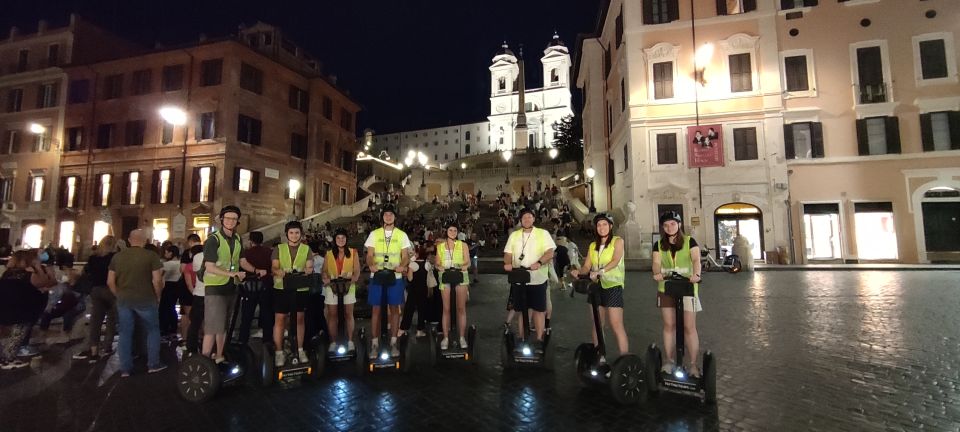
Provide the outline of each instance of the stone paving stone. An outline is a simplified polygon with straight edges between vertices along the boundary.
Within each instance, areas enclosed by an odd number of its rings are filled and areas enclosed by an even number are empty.
[[[336,371],[320,382],[307,382],[297,388],[228,388],[203,406],[179,400],[173,382],[174,368],[157,375],[137,374],[125,380],[113,375],[99,385],[101,375],[110,375],[109,365],[70,364],[69,357],[80,346],[52,347],[45,353],[42,370],[0,371],[0,432],[45,431],[380,431],[384,430],[465,431],[873,431],[960,430],[960,318],[957,288],[960,272],[818,272],[786,271],[736,274],[708,274],[701,291],[705,311],[697,317],[702,349],[712,349],[719,363],[717,404],[714,408],[687,397],[664,393],[637,407],[617,407],[605,392],[581,388],[573,372],[573,349],[589,337],[589,313],[582,296],[571,300],[565,292],[553,292],[556,369],[553,373],[535,370],[505,371],[499,366],[499,343],[507,289],[504,276],[484,275],[471,292],[470,321],[479,323],[480,368],[451,363],[432,369],[426,365],[425,344],[419,344],[416,368],[409,376],[398,373],[356,378],[350,370]],[[655,307],[654,284],[648,273],[629,273],[625,317],[632,352],[642,353],[651,342],[660,343],[660,316]],[[173,353],[165,350],[165,360],[174,362]]]

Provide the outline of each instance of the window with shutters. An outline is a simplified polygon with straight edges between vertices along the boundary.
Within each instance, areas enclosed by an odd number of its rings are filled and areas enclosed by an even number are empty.
[[[98,186],[96,189],[96,193],[94,197],[94,203],[96,206],[105,207],[109,206],[111,202],[110,198],[111,194],[112,179],[112,175],[104,172],[97,177]]]
[[[758,160],[757,131],[756,127],[748,127],[746,128],[733,128],[734,146],[734,159],[738,161],[749,160]]]
[[[54,67],[60,65],[60,44],[52,44],[48,46],[48,50],[46,64],[47,67]]]
[[[45,175],[40,175],[32,174],[29,178],[28,201],[33,202],[42,202],[44,199]]]
[[[238,134],[237,139],[241,142],[257,146],[261,145],[261,136],[262,124],[260,120],[240,114],[238,117]]]
[[[744,13],[756,10],[757,7],[756,0],[716,0],[717,8],[717,15],[732,15]]]
[[[215,200],[215,167],[211,166],[205,166],[201,167],[195,167],[193,173],[193,186],[191,192],[191,202],[209,202]]]
[[[333,117],[333,102],[331,98],[325,95],[322,100],[322,104],[323,116],[327,119],[332,121]]]
[[[123,74],[115,74],[106,76],[103,81],[102,100],[109,100],[121,97],[123,93]]]
[[[886,41],[866,41],[851,45],[851,63],[854,70],[856,104],[871,104],[893,102],[890,93],[891,74]]]
[[[798,122],[784,125],[785,158],[789,160],[798,159],[824,158],[823,131],[822,124],[818,122]]]
[[[83,127],[72,127],[66,129],[65,134],[66,147],[66,151],[76,151],[84,149],[84,131]]]
[[[308,92],[294,85],[289,86],[288,104],[290,108],[304,113],[308,112],[309,106]]]
[[[162,71],[162,90],[164,92],[181,90],[183,88],[184,74],[184,65],[172,65],[170,66],[165,66]]]
[[[813,55],[812,50],[790,50],[781,53],[781,67],[782,73],[781,77],[786,98],[797,97],[811,97],[816,96],[815,81],[814,76]]]
[[[331,187],[330,183],[324,182],[322,184],[322,201],[325,202],[330,203]]]
[[[11,89],[7,92],[7,99],[6,112],[10,113],[19,112],[22,110],[23,94],[23,89],[17,88]]]
[[[346,108],[341,108],[340,113],[340,125],[342,129],[349,131],[353,131],[353,116]]]
[[[290,145],[291,156],[303,159],[307,158],[307,143],[306,136],[298,133],[291,134]]]
[[[209,59],[201,62],[201,69],[200,86],[203,87],[220,85],[222,81],[222,73],[223,59]]]
[[[653,64],[654,99],[670,99],[674,97],[674,91],[673,74],[674,64],[671,60],[670,62],[659,62]]]
[[[18,130],[8,130],[4,136],[4,139],[0,148],[0,154],[14,154],[19,153],[20,147],[20,141],[21,135]]]
[[[162,122],[161,140],[161,144],[169,144],[173,142],[174,129],[174,125],[167,122]]]
[[[660,133],[662,134],[656,134],[657,165],[674,165],[678,163],[677,137],[677,133]]]
[[[75,208],[79,205],[80,177],[78,176],[66,176],[61,179],[59,202],[61,208]]]
[[[920,114],[921,137],[924,151],[933,151],[956,150],[960,149],[960,111],[944,111],[942,112],[936,112]]]
[[[13,187],[14,183],[14,178],[0,178],[0,203],[8,202],[12,200]]]
[[[40,85],[38,89],[37,100],[37,108],[39,109],[55,107],[58,103],[57,86],[55,83],[46,83]]]
[[[69,103],[73,104],[89,102],[90,81],[85,79],[80,80],[73,80],[69,82],[68,99]]]
[[[753,90],[752,79],[752,74],[751,55],[748,53],[733,54],[728,56],[729,71],[731,88],[731,92],[749,92]]]
[[[98,127],[96,148],[101,149],[107,149],[112,147],[114,138],[115,124],[100,124]]]
[[[348,200],[347,189],[341,187],[340,190],[340,205],[344,205],[348,204]]]
[[[137,171],[125,173],[123,201],[123,205],[136,205],[140,203],[141,181],[141,173]]]
[[[171,202],[171,192],[173,184],[173,169],[162,169],[154,172],[154,187],[152,193],[153,199],[153,203],[160,204],[167,204]]]
[[[679,19],[679,9],[678,0],[643,0],[643,24],[661,24],[670,22]]]
[[[780,0],[780,10],[786,10],[797,9],[801,8],[817,6],[818,4],[818,0]]]
[[[208,140],[216,138],[217,134],[216,127],[216,112],[207,112],[201,114],[199,120],[199,127],[197,133],[197,140]]]
[[[125,145],[128,146],[143,146],[144,142],[146,122],[145,120],[134,120],[126,122],[125,129],[126,136]]]
[[[131,94],[136,95],[142,95],[150,93],[152,89],[152,71],[149,69],[140,70],[134,71],[132,75],[132,79]]]
[[[922,86],[931,85],[954,84],[958,83],[958,73],[956,56],[952,32],[942,32],[917,35],[912,38],[914,50],[914,71],[917,84]]]
[[[241,66],[240,87],[257,94],[262,94],[263,76],[263,72],[260,70],[246,63],[242,63]]]
[[[243,168],[238,168],[237,180],[236,189],[243,192],[252,192],[253,174],[251,170]]]
[[[857,120],[856,125],[859,155],[863,156],[889,154],[896,154],[901,152],[898,117],[873,117]]]

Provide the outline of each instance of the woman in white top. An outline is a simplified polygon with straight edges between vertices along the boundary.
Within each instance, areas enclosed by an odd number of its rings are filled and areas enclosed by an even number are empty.
[[[164,287],[161,296],[159,306],[159,318],[161,334],[166,337],[170,337],[176,335],[178,331],[178,315],[175,307],[183,289],[181,286],[181,277],[182,273],[180,263],[180,251],[178,247],[174,245],[169,245],[163,249],[162,255]]]

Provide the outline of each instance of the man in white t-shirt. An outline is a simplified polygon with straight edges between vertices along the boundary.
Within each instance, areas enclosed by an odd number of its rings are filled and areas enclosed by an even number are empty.
[[[371,358],[375,358],[379,349],[379,338],[381,330],[380,318],[383,286],[375,280],[373,276],[379,269],[386,269],[393,270],[395,274],[395,282],[390,286],[386,287],[386,302],[391,335],[390,341],[391,347],[391,355],[398,356],[397,337],[400,322],[400,308],[404,300],[405,283],[402,276],[406,271],[410,259],[411,243],[406,233],[395,226],[396,216],[393,206],[387,205],[382,210],[382,227],[372,231],[365,242],[367,264],[371,272],[371,277],[368,287],[368,304],[372,305],[371,326],[371,347],[370,354]]]
[[[191,353],[197,353],[199,349],[200,332],[203,327],[204,313],[205,286],[201,277],[194,272],[188,277],[194,277],[192,295],[192,307],[190,313],[190,322],[185,339],[186,339],[186,350]],[[203,269],[204,255],[202,245],[196,245],[190,250],[193,254],[192,263],[193,268],[198,269]]]
[[[537,340],[542,342],[545,323],[545,313],[547,309],[547,292],[548,270],[547,264],[552,260],[556,246],[548,231],[534,226],[535,214],[532,209],[524,208],[520,213],[521,228],[510,234],[504,249],[504,270],[509,273],[515,268],[525,268],[530,270],[530,282],[526,285],[524,295],[526,304],[518,304],[518,297],[513,298],[514,310],[521,311],[525,308],[533,309],[533,318],[536,329]]]

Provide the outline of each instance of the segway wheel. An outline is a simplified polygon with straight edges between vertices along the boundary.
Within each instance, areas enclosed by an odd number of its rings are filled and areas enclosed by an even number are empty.
[[[577,377],[580,383],[584,386],[589,386],[593,383],[587,376],[596,359],[595,355],[596,349],[592,343],[581,343],[576,349],[574,355]]]
[[[659,380],[659,372],[662,366],[661,350],[655,344],[651,344],[648,348],[646,354],[646,364],[644,370],[648,391],[652,393],[656,393],[660,390],[658,386]]]
[[[261,382],[264,387],[270,386],[274,384],[276,380],[276,369],[273,344],[269,342],[262,344],[262,359],[260,373]]]
[[[221,378],[219,369],[214,361],[208,357],[201,355],[193,355],[182,362],[179,367],[177,373],[177,389],[182,398],[190,402],[201,403],[210,399],[218,392],[221,382]]]
[[[543,355],[542,363],[544,370],[553,371],[555,362],[555,350],[553,344],[549,343],[549,339],[545,339],[544,343],[545,343]]]
[[[263,355],[263,343],[257,339],[251,339],[243,349],[245,353],[244,356],[245,362],[243,366],[244,379],[247,385],[254,387],[259,387],[263,385],[262,378],[258,372],[262,370],[262,364],[264,360]]]
[[[742,269],[742,264],[740,259],[738,256],[734,256],[730,267],[729,270],[730,273],[739,273]]]
[[[617,402],[623,405],[630,405],[645,402],[648,395],[648,389],[643,361],[638,356],[630,354],[626,354],[617,359],[611,367],[610,387],[613,397]]]
[[[401,355],[400,358],[401,366],[401,370],[406,373],[412,371],[412,353],[409,345],[410,341],[409,335],[405,334],[398,339],[398,343]]]
[[[318,335],[311,339],[310,343],[311,349],[311,377],[314,379],[321,379],[326,369],[327,361],[327,351],[329,344],[329,339],[326,332],[321,331]]]
[[[504,370],[512,369],[515,366],[512,355],[513,344],[512,342],[513,338],[512,334],[509,333],[504,335],[501,344],[501,351],[500,355],[501,359],[501,364]]]
[[[705,402],[709,404],[716,404],[716,383],[717,363],[715,358],[711,351],[707,351],[703,356],[702,379],[702,384],[705,396],[704,397]]]

